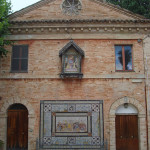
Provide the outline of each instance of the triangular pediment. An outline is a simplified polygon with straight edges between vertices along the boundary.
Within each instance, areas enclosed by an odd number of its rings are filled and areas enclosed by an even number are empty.
[[[42,0],[32,5],[10,15],[10,19],[14,21],[21,21],[40,20],[49,20],[62,19],[66,20],[73,19],[85,19],[83,20],[90,19],[97,19],[101,20],[105,19],[110,20],[108,19],[114,20],[112,19],[119,20],[131,20],[144,19],[144,17],[137,15],[134,14],[129,11],[120,8],[111,4],[106,3],[99,0],[80,0],[82,7],[78,15],[70,15],[64,14],[64,12],[62,10],[62,6],[63,0]]]
[[[82,56],[84,56],[84,51],[72,40],[68,43],[60,50],[59,55],[60,56],[64,55],[70,48],[72,48],[78,53]]]

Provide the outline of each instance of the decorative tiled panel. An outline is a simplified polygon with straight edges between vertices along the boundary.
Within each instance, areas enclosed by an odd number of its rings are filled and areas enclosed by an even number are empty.
[[[68,112],[75,112],[76,110],[76,105],[74,104],[69,104],[68,107]]]
[[[50,112],[51,110],[51,104],[44,104],[44,112]]]
[[[100,108],[99,104],[92,104],[92,111],[97,112],[99,112],[99,106]]]
[[[75,145],[76,143],[76,138],[74,137],[68,137],[68,145]]]
[[[95,145],[100,145],[101,141],[100,143],[100,137],[93,137],[92,140],[92,144]]]
[[[44,137],[43,140],[43,144],[46,145],[51,145],[51,137]]]
[[[94,101],[91,100],[87,101],[41,101],[41,105],[40,134],[40,148],[53,149],[73,149],[77,148],[82,149],[99,149],[104,146],[102,144],[104,143],[103,130],[103,101]]]

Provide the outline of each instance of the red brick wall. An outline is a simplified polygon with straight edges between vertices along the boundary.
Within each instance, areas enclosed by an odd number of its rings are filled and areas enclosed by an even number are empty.
[[[104,100],[104,127],[105,137],[109,140],[109,111],[112,103],[121,98],[125,96],[131,97],[139,100],[142,105],[145,106],[145,86],[144,81],[140,83],[133,83],[132,79],[136,78],[140,78],[144,76],[144,72],[143,53],[142,45],[137,42],[137,40],[73,40],[85,51],[85,58],[83,58],[82,67],[82,71],[84,75],[84,79],[66,79],[64,80],[59,78],[59,74],[61,73],[61,59],[59,56],[59,50],[67,44],[70,40],[30,40],[26,41],[19,41],[15,44],[29,44],[29,66],[28,73],[10,73],[11,57],[11,47],[7,57],[1,60],[0,77],[0,96],[2,96],[2,100],[0,106],[4,103],[6,99],[18,97],[28,99],[34,110],[36,115],[36,119],[34,131],[34,136],[38,138],[39,132],[40,100]],[[115,56],[114,45],[117,44],[133,44],[133,60],[134,72],[115,72]]]

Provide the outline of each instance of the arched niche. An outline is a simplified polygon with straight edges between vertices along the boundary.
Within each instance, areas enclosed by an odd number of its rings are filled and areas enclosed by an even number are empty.
[[[121,105],[116,109],[116,115],[120,114],[118,115],[123,114],[125,115],[126,113],[126,115],[129,114],[138,114],[138,112],[137,108],[133,105],[128,103],[125,103]]]
[[[16,104],[13,104],[8,107],[8,111],[11,110],[27,110],[28,111],[26,107],[22,104],[18,103],[14,103]]]
[[[28,99],[24,98],[17,97],[14,97],[6,99],[0,109],[0,123],[1,121],[2,128],[0,128],[0,132],[1,134],[0,138],[4,140],[5,141],[6,141],[4,144],[4,149],[8,149],[7,148],[7,119],[8,115],[7,117],[8,110],[14,107],[16,103],[17,104],[20,104],[24,106],[25,106],[28,111],[28,128],[29,126],[28,131],[28,149],[32,150],[35,149],[36,142],[36,138],[34,137],[34,133],[35,117],[35,113],[33,107],[30,103]]]

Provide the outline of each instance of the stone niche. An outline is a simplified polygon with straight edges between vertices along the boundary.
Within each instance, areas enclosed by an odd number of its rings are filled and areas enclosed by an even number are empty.
[[[104,145],[103,119],[103,101],[97,101],[99,100],[95,101],[41,101],[40,127],[40,134],[39,145],[40,149],[73,149],[77,148],[84,149],[103,149]]]
[[[62,59],[62,71],[60,75],[60,76],[62,79],[67,78],[77,78],[81,79],[83,76],[82,72],[80,71],[82,70],[81,67],[82,59],[84,56],[84,51],[72,40],[67,44],[60,50],[59,55]]]

